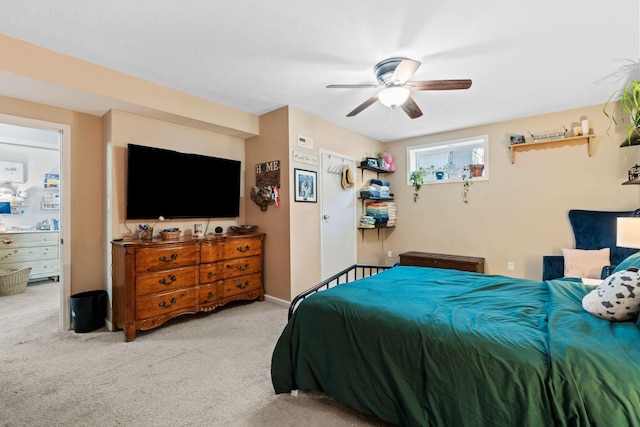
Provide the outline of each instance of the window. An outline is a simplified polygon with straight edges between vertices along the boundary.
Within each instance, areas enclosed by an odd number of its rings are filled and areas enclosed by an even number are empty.
[[[488,179],[489,175],[488,150],[488,135],[480,136],[417,146],[407,147],[407,162],[408,166],[407,177],[407,183],[411,186],[410,177],[411,173],[422,168],[425,183],[433,183],[461,181],[464,175],[468,176],[472,174],[475,179]]]

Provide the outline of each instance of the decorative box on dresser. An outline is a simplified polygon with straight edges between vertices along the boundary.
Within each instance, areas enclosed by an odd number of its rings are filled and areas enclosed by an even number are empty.
[[[51,278],[50,279],[58,280],[59,274],[59,246],[60,240],[58,231],[25,231],[23,232],[4,232],[0,233],[0,268],[9,269],[19,269],[29,267],[33,268],[28,280]]]
[[[236,300],[264,300],[264,295],[262,275],[264,233],[256,233],[244,235],[216,235],[203,238],[185,238],[173,240],[129,241],[112,241],[112,264],[113,320],[115,327],[124,329],[126,342],[134,340],[137,330],[148,330],[153,329],[182,314],[213,310],[220,306]]]

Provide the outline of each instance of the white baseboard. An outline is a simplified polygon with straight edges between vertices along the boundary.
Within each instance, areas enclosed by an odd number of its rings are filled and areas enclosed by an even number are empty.
[[[265,300],[275,303],[279,305],[283,305],[284,306],[289,307],[290,303],[289,301],[284,300],[274,297],[267,295],[265,295]]]

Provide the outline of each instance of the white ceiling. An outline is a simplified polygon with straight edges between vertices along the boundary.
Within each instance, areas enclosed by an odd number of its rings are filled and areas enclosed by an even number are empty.
[[[258,115],[288,105],[382,141],[388,141],[602,103],[631,78],[640,79],[640,6],[638,0],[494,0],[483,1],[389,0],[249,0],[109,0],[40,0],[18,1],[0,0],[0,29],[6,35]],[[425,115],[412,121],[400,110],[394,112],[378,103],[349,119],[346,114],[376,93],[376,89],[326,89],[327,84],[374,83],[373,66],[380,60],[396,56],[408,57],[422,62],[413,80],[473,79],[470,90],[414,92],[413,96]],[[71,97],[48,94],[44,85],[34,94],[32,82],[0,73],[0,95],[20,97],[23,92],[29,99],[68,108]],[[84,106],[72,105],[75,110],[98,114],[109,107],[86,100]]]

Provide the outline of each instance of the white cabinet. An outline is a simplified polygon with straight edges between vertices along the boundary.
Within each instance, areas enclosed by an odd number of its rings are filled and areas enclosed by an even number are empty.
[[[32,232],[8,232],[0,233],[0,267],[8,269],[18,269],[28,267],[32,268],[30,280],[47,278],[58,279],[59,273],[59,242],[60,240],[58,231],[34,231]]]

